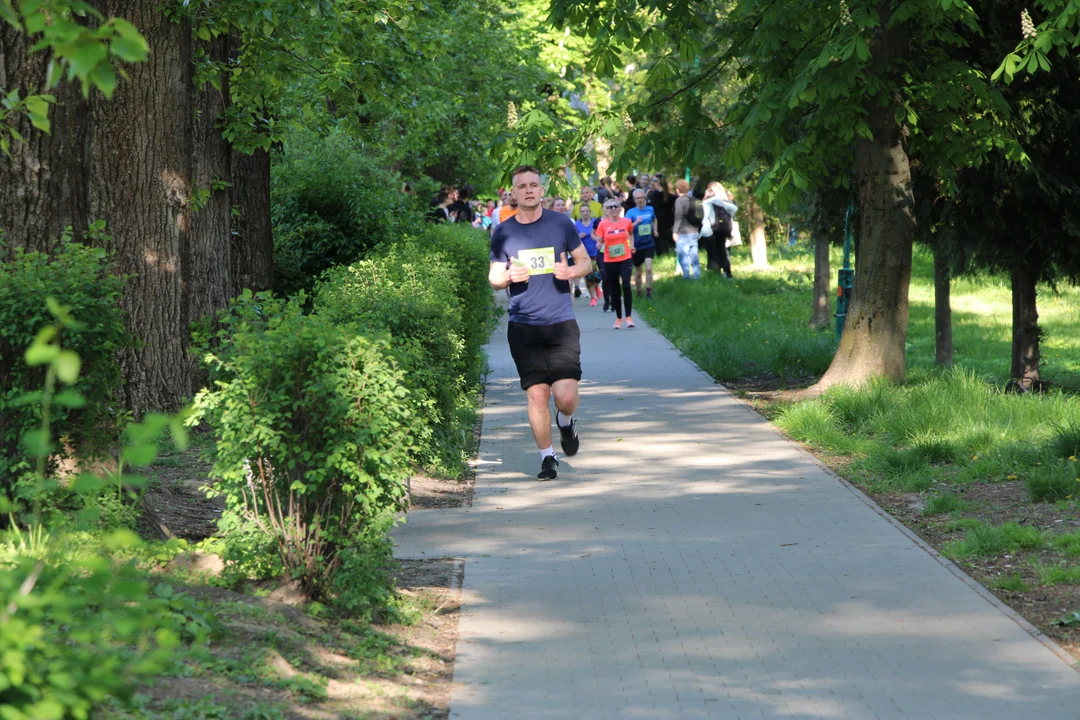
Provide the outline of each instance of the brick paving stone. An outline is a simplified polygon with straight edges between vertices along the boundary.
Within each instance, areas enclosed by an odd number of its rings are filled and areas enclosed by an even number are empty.
[[[1080,719],[1080,674],[998,605],[926,550],[671,347],[665,339],[639,320],[636,330],[610,330],[612,315],[577,303],[583,348],[579,456],[561,459],[559,480],[537,483],[538,459],[502,323],[488,346],[490,366],[474,503],[468,508],[416,511],[395,533],[397,557],[466,557],[451,715],[455,720],[679,718],[801,718],[1071,720]]]

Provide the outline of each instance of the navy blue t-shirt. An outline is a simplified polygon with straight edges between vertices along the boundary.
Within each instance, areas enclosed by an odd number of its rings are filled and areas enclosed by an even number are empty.
[[[509,321],[530,325],[550,325],[574,319],[569,282],[556,280],[550,271],[552,259],[559,260],[564,252],[569,260],[572,251],[582,244],[573,220],[563,214],[543,209],[539,218],[531,223],[520,223],[515,215],[498,225],[492,235],[490,250],[490,262],[504,262],[509,267],[512,258],[517,258],[533,269],[528,282],[512,283],[509,287],[510,294]]]

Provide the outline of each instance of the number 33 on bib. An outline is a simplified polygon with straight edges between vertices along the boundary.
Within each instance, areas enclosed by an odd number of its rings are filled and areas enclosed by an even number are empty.
[[[555,256],[554,247],[523,249],[518,252],[518,260],[524,264],[528,270],[530,275],[549,274],[554,272],[555,260]]]

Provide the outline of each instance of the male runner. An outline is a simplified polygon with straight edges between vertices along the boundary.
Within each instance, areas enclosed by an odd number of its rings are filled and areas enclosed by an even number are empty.
[[[591,272],[592,264],[571,220],[566,215],[541,209],[543,191],[539,170],[531,166],[520,166],[512,172],[512,192],[518,207],[517,214],[501,222],[491,236],[489,282],[495,290],[510,289],[508,341],[519,374],[521,387],[527,393],[529,421],[541,458],[540,480],[555,480],[559,464],[551,443],[550,399],[554,396],[563,452],[570,457],[578,451],[579,439],[573,414],[578,404],[578,383],[580,379],[580,333],[573,313],[570,282]],[[573,258],[574,265],[568,264],[567,255]]]
[[[635,271],[634,279],[638,298],[642,296],[642,264],[645,269],[645,285],[647,297],[652,298],[653,272],[653,260],[655,256],[655,235],[654,231],[656,220],[655,209],[646,205],[646,191],[639,188],[633,191],[635,206],[626,212],[625,218],[631,220],[634,230],[634,251],[632,260]]]

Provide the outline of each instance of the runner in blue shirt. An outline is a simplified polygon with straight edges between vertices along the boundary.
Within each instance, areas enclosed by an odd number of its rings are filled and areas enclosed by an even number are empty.
[[[580,219],[575,222],[576,230],[593,264],[592,271],[584,278],[590,298],[589,306],[595,307],[598,300],[602,295],[599,284],[600,273],[598,261],[598,251],[595,239],[593,237],[594,222],[591,216],[591,208],[589,203],[583,203],[578,207]]]
[[[491,235],[489,281],[494,290],[510,289],[508,336],[509,346],[518,371],[522,389],[527,392],[529,421],[541,458],[540,480],[554,480],[557,476],[558,462],[552,446],[550,402],[554,398],[563,451],[570,457],[578,451],[579,439],[573,414],[578,404],[578,384],[581,378],[580,355],[580,334],[572,307],[571,282],[591,272],[592,265],[571,219],[564,214],[542,209],[543,188],[538,168],[523,165],[512,172],[512,191],[518,205],[518,213],[499,223]]]
[[[632,222],[634,229],[634,244],[635,250],[632,256],[632,260],[635,270],[635,284],[638,298],[642,296],[642,264],[645,269],[645,279],[646,297],[652,298],[653,270],[653,262],[656,247],[655,236],[656,215],[653,207],[646,205],[646,192],[642,189],[636,189],[633,193],[635,206],[626,212],[625,217]]]

